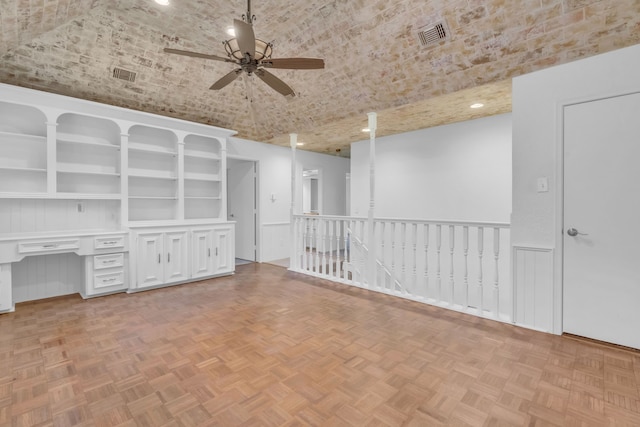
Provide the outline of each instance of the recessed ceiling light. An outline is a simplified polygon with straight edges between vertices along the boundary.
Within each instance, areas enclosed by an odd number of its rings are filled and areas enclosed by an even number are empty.
[[[362,132],[370,132],[370,129],[368,128],[364,128],[363,127]]]
[[[303,146],[304,144],[304,142],[297,142],[297,146]]]
[[[169,5],[169,0],[155,0],[156,3],[162,5]]]
[[[481,103],[475,103],[471,105],[470,108],[475,109],[481,108],[485,105]]]
[[[233,37],[235,37],[235,31],[234,27],[227,27],[226,32],[229,35]]]

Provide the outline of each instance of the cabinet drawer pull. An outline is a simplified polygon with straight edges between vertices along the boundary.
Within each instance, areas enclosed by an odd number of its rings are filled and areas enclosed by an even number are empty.
[[[41,247],[48,249],[51,248],[56,248],[59,246],[56,244],[46,244]]]
[[[170,253],[168,253],[167,256],[167,262],[170,263]]]
[[[211,250],[212,249],[208,248],[208,257],[211,257]]]
[[[103,245],[114,245],[118,243],[118,241],[107,241],[103,242]]]
[[[107,260],[101,262],[104,264],[112,264],[116,262],[116,260],[114,259],[110,259],[112,260]]]
[[[109,283],[113,282],[117,280],[117,278],[113,277],[114,278],[104,279],[103,278],[102,283]]]
[[[161,263],[161,254],[158,254],[158,263]]]

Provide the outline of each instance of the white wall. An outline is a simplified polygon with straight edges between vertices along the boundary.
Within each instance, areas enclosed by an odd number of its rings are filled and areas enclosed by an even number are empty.
[[[260,262],[266,262],[289,257],[289,238],[291,195],[291,149],[237,138],[229,138],[227,145],[227,156],[258,161],[259,185],[259,206],[260,222],[258,226],[260,245]],[[300,150],[296,150],[298,176],[297,183],[297,212],[302,212],[302,169],[318,169],[322,171],[323,183],[323,215],[344,215],[346,211],[345,200],[345,177],[349,169],[349,160],[342,158]],[[275,200],[270,200],[273,193]]]
[[[549,250],[553,255],[554,269],[544,268],[544,279],[540,276],[534,266],[513,266],[519,271],[529,269],[530,274],[535,274],[542,289],[548,289],[547,294],[540,298],[535,308],[537,317],[545,322],[526,325],[549,330],[543,325],[552,324],[554,333],[561,333],[561,297],[562,293],[561,272],[561,232],[562,204],[561,161],[562,125],[560,113],[563,105],[620,94],[639,91],[640,45],[626,48],[518,77],[513,80],[513,191],[512,242],[513,247]],[[540,194],[536,190],[537,177],[549,177],[550,192]],[[593,171],[597,174],[597,164]],[[519,300],[525,295],[518,295]]]
[[[509,222],[511,207],[511,113],[442,126],[376,139],[376,201],[375,216],[423,219],[436,219]],[[367,216],[369,200],[369,140],[351,144],[351,211],[354,216]]]

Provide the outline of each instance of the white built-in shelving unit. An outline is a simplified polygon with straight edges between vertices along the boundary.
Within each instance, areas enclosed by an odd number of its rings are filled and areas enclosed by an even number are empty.
[[[87,297],[114,292],[133,291],[233,273],[234,269],[234,224],[226,221],[226,141],[233,131],[46,93],[0,84],[0,219],[6,232],[0,233],[0,312],[7,311],[17,301],[11,297],[11,263],[21,263],[16,271],[28,271],[35,262],[22,264],[24,258],[33,255],[18,252],[25,238],[43,245],[42,255],[55,255],[67,265],[55,270],[64,271],[83,265],[83,283],[77,291]],[[92,236],[108,235],[107,242],[117,241],[111,233],[118,233],[125,243],[102,248],[91,244],[93,237],[86,237],[85,230]],[[25,288],[42,290],[40,297],[54,296],[48,283],[29,284]],[[81,242],[73,247],[61,246],[60,239]],[[74,262],[73,253],[84,258],[84,263]],[[20,301],[33,295],[18,291]],[[146,279],[149,274],[159,272],[155,280]],[[49,242],[51,233],[56,234],[58,240]],[[67,286],[63,292],[75,291],[74,286]],[[51,277],[52,285],[62,280]],[[16,276],[30,280],[28,274]]]
[[[185,219],[200,219],[212,216],[217,217],[223,214],[221,210],[222,186],[221,167],[221,145],[216,139],[195,135],[187,135],[184,141],[184,179]]]
[[[175,133],[165,129],[152,128],[147,126],[135,125],[130,128],[128,144],[128,173],[129,221],[149,221],[176,220],[178,216],[178,138]]]
[[[64,113],[58,119],[56,130],[56,187],[58,195],[87,195],[91,197],[120,199],[120,133],[118,125],[112,121],[73,113]]]
[[[0,101],[0,154],[0,193],[5,197],[10,197],[22,194],[30,196],[46,195],[47,191],[47,128],[45,115],[37,109],[29,106],[19,105]]]

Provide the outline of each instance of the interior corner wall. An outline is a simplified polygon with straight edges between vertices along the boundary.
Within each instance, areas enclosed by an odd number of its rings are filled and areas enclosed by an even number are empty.
[[[548,252],[554,268],[546,268],[547,261],[541,263],[544,273],[539,274],[535,265],[514,265],[514,271],[529,271],[528,277],[536,277],[535,281],[523,286],[525,292],[518,292],[516,306],[528,304],[524,299],[528,295],[536,295],[535,312],[527,326],[556,333],[562,333],[562,291],[561,240],[562,192],[561,172],[562,126],[560,113],[564,105],[640,91],[638,72],[640,68],[640,44],[514,78],[512,99],[513,123],[513,205],[511,235],[513,249]],[[541,193],[536,192],[536,180],[541,177],[549,177],[549,192]],[[523,322],[524,318],[516,312],[516,322]],[[532,259],[536,257],[519,256],[513,259]],[[526,286],[536,286],[533,290]]]
[[[510,222],[511,209],[512,154],[511,149],[512,127],[511,113],[430,128],[376,139],[375,175],[376,179],[375,217],[425,219]],[[369,140],[351,144],[351,211],[353,216],[367,216],[369,203]]]
[[[291,148],[284,147],[237,138],[229,138],[227,144],[227,155],[232,158],[239,158],[258,162],[259,200],[259,218],[258,231],[260,238],[259,262],[267,262],[289,257],[290,208],[291,204]],[[345,192],[345,176],[349,169],[349,159],[301,150],[297,150],[296,156],[299,172],[297,202],[300,208],[296,210],[301,213],[302,199],[302,169],[319,169],[323,171],[323,214],[344,215],[346,211]]]

